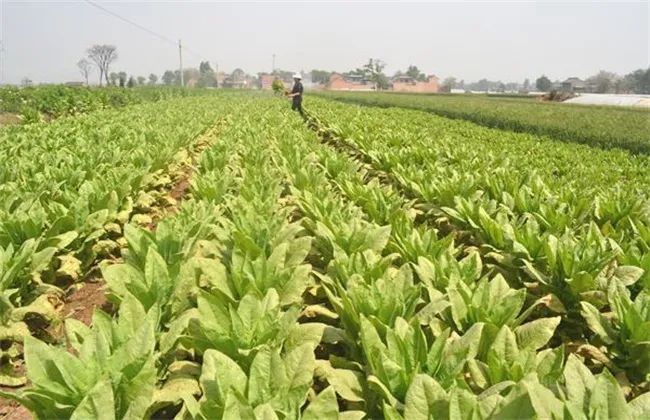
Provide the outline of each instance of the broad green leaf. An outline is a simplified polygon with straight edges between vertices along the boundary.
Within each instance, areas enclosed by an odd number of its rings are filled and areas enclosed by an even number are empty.
[[[200,382],[204,395],[207,399],[214,400],[225,405],[226,396],[231,389],[242,395],[245,393],[248,379],[242,369],[231,359],[222,353],[218,351],[210,349],[205,352],[203,358],[203,366],[199,382]]]
[[[639,419],[646,418],[650,418],[650,391],[643,394],[630,401],[628,405],[630,412],[631,417]]]
[[[339,418],[339,413],[336,395],[334,389],[331,385],[324,390],[313,400],[309,404],[302,415],[302,420],[335,420]]]
[[[266,403],[256,406],[254,409],[254,415],[256,420],[279,420],[278,416],[274,410],[271,404]]]
[[[103,379],[96,384],[88,393],[74,411],[69,419],[74,420],[96,419],[101,420],[112,420],[116,418],[115,407],[115,403],[111,383],[109,379]]]
[[[517,342],[521,348],[530,348],[536,350],[546,345],[553,335],[562,318],[559,317],[555,317],[551,318],[543,318],[535,320],[519,326],[514,330],[517,337]]]
[[[255,357],[251,366],[249,377],[248,400],[253,406],[257,406],[271,400],[281,388],[287,388],[287,374],[283,363],[278,352],[266,347],[260,350]]]
[[[287,399],[296,404],[296,408],[300,407],[306,397],[308,391],[311,386],[315,367],[315,356],[312,347],[308,344],[303,344],[287,354],[284,361],[286,368],[286,374],[288,389]]]
[[[445,415],[439,410],[444,409],[438,402],[447,399],[447,395],[443,388],[432,378],[427,375],[420,374],[415,377],[408,390],[405,401],[404,414],[405,419],[422,420],[427,420],[430,418],[437,418],[438,415]]]
[[[644,274],[644,270],[638,267],[632,266],[618,266],[614,271],[614,276],[618,278],[625,286],[630,286],[637,282]]]
[[[581,314],[585,319],[590,329],[600,336],[603,341],[608,344],[613,344],[615,337],[615,333],[611,325],[611,322],[604,317],[596,307],[589,303],[585,302],[581,302],[582,309]]]
[[[225,397],[223,417],[225,419],[252,420],[256,420],[253,408],[245,401],[243,397],[239,396],[233,389],[229,389]]]
[[[589,370],[575,355],[571,354],[568,358],[564,370],[564,379],[567,390],[567,395],[570,401],[574,401],[579,404],[586,410],[589,399],[589,396],[596,384],[596,380],[593,375]]]
[[[630,417],[626,401],[623,393],[615,378],[610,374],[608,370],[604,370],[596,379],[595,384],[591,392],[591,397],[589,403],[589,411],[591,416],[598,419],[626,419]]]

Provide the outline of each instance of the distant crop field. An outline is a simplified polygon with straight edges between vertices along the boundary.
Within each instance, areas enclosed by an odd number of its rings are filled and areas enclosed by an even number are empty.
[[[174,97],[204,94],[209,91],[201,90],[188,90],[172,87],[164,87],[142,86],[135,88],[125,88],[115,87],[98,89],[94,88],[64,86],[60,85],[44,85],[46,86],[22,87],[6,86],[0,88],[0,125],[19,122],[30,123],[57,118],[63,116],[77,115],[102,109],[115,108],[138,103],[162,100]]]
[[[604,148],[621,148],[637,153],[650,154],[650,110],[615,107],[569,105],[558,103],[540,102],[526,98],[473,95],[427,95],[372,92],[319,92],[323,97],[356,104],[386,107],[400,107],[431,112],[445,117],[468,120],[486,126],[534,134],[547,135],[564,141],[582,143]]]

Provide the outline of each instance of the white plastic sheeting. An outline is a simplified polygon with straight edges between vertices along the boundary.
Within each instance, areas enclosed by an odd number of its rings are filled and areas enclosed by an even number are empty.
[[[580,96],[564,101],[563,103],[575,104],[594,105],[630,106],[636,106],[650,108],[650,95],[633,95],[611,94],[580,94]]]

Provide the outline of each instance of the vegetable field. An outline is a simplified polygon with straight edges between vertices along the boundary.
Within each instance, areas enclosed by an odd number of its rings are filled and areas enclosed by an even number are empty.
[[[170,99],[42,123],[0,129],[0,248],[0,412],[12,415],[18,402],[37,418],[320,419],[486,419],[490,418],[591,419],[650,417],[650,157],[617,148],[609,149],[528,133],[515,133],[408,109],[363,107],[310,96],[305,100],[306,122],[277,97],[221,91],[212,95]]]
[[[194,92],[204,95],[205,91],[190,91],[172,87],[139,87],[135,89],[115,88],[117,87],[101,89],[54,85],[50,86],[27,87],[21,88],[10,86],[0,87],[0,117],[5,113],[18,115],[22,123],[32,123],[63,116],[76,115],[108,108],[116,108],[137,103],[161,100],[181,96],[186,96]]]
[[[607,106],[589,106],[543,102],[528,98],[503,97],[475,95],[455,95],[436,94],[432,95],[392,93],[356,92],[323,92],[319,95],[343,102],[384,107],[401,107],[429,112],[446,117],[471,121],[480,125],[518,132],[549,136],[566,142],[583,143],[603,148],[621,148],[639,154],[650,154],[650,110]]]

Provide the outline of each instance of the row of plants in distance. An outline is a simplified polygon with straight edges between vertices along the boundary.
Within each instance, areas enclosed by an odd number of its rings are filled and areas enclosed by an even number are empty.
[[[127,223],[121,262],[101,264],[116,315],[97,310],[90,327],[68,319],[66,329],[72,355],[63,342],[53,346],[29,337],[25,342],[27,373],[32,385],[20,394],[0,393],[18,400],[38,416],[69,418],[235,418],[254,419],[605,418],[644,418],[650,414],[650,393],[625,381],[625,370],[596,362],[558,332],[565,317],[553,292],[540,297],[526,285],[524,274],[506,275],[477,247],[437,230],[420,204],[386,182],[373,167],[356,160],[355,155],[323,143],[282,100],[261,96],[239,108],[219,133],[219,140],[203,153],[191,185],[191,196],[176,215],[161,220],[154,233]],[[322,102],[316,112],[344,121],[354,113],[351,108],[329,109]],[[613,278],[623,312],[633,314],[623,292],[631,279]],[[625,335],[617,317],[609,317],[606,330]],[[325,119],[318,120],[322,136],[326,135]],[[220,98],[229,105],[238,98],[228,95]]]
[[[520,99],[488,97],[481,95],[435,95],[359,92],[320,92],[323,97],[358,104],[385,107],[400,107],[431,112],[445,117],[468,120],[481,125],[507,130],[549,136],[568,142],[577,142],[604,148],[622,148],[637,153],[646,154],[650,153],[650,132],[648,125],[650,110],[616,107],[586,106],[518,100]]]
[[[95,260],[118,255],[121,244],[125,243],[123,225],[128,222],[143,224],[152,223],[149,214],[157,204],[170,200],[164,193],[191,163],[191,155],[205,132],[216,124],[225,124],[235,105],[234,101],[226,102],[214,96],[199,98],[181,98],[135,106],[126,111],[110,110],[88,114],[78,118],[57,120],[49,124],[36,124],[14,127],[0,131],[0,155],[12,160],[11,166],[0,167],[0,335],[2,366],[0,373],[0,385],[20,385],[25,381],[12,369],[21,356],[20,345],[27,336],[33,335],[48,340],[56,340],[67,292],[85,280]]]
[[[135,89],[127,89],[114,87],[98,88],[73,87],[61,85],[47,85],[49,86],[26,87],[22,88],[11,86],[0,87],[0,112],[6,112],[20,115],[23,123],[31,123],[67,115],[74,115],[102,109],[120,107],[131,104],[168,99],[173,97],[194,95],[205,91],[192,90],[170,87],[139,87]]]

